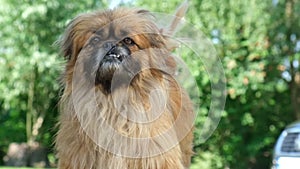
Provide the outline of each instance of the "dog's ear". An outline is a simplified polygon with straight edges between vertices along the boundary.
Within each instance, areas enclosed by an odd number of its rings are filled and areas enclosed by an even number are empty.
[[[139,14],[150,14],[150,11],[143,9],[138,10],[136,13]]]
[[[77,56],[87,40],[92,34],[94,30],[88,29],[88,25],[85,21],[87,20],[85,15],[82,15],[75,18],[69,23],[65,32],[63,36],[60,38],[59,43],[61,50],[62,55],[67,59],[70,60],[73,58],[77,59]]]
[[[67,26],[67,28],[64,33],[60,38],[58,43],[60,47],[61,53],[67,60],[70,60],[72,55],[75,52],[72,50],[76,50],[76,47],[74,48],[75,43],[73,46],[74,40],[73,41],[74,35],[74,25],[75,19],[71,21],[70,22]]]

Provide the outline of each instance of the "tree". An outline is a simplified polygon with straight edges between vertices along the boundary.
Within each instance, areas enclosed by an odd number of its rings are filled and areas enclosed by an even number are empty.
[[[271,49],[272,54],[279,59],[280,63],[278,68],[282,75],[284,82],[289,85],[290,97],[293,113],[294,118],[300,120],[300,110],[299,106],[300,100],[300,65],[299,67],[300,59],[300,53],[299,55],[300,47],[300,42],[299,38],[300,34],[299,27],[300,29],[299,18],[300,20],[299,14],[300,14],[299,10],[300,6],[299,2],[294,0],[287,0],[283,1],[279,1],[273,4],[273,7],[271,11],[272,15],[271,21],[276,22],[271,25],[274,30],[269,32],[270,41]]]
[[[15,0],[0,0],[0,35],[1,39],[0,48],[0,94],[0,121],[1,125],[0,134],[0,148],[5,149],[10,142],[39,142],[48,147],[53,146],[53,138],[55,131],[55,127],[57,114],[57,103],[59,99],[59,78],[63,63],[62,57],[59,57],[59,49],[55,42],[63,32],[68,22],[79,13],[107,6],[107,2],[92,0],[78,2],[74,1],[63,2],[54,0],[47,1],[41,0],[20,2]]]
[[[191,1],[190,9],[186,19],[213,41],[224,66],[227,80],[228,97],[224,114],[217,129],[209,140],[203,144],[195,140],[195,150],[197,154],[194,159],[195,167],[203,166],[203,168],[270,168],[273,146],[281,130],[289,123],[295,120],[299,113],[299,71],[299,25],[298,21],[300,3],[294,0],[264,1],[253,0],[247,1],[226,0],[222,1],[215,0],[207,1]],[[200,60],[191,60],[186,56],[186,62],[193,71],[201,91],[203,99],[207,100],[201,106],[196,125],[197,129],[195,135],[201,130],[201,120],[208,110],[210,99],[210,82],[205,82],[208,78]],[[162,11],[170,13],[179,3],[178,1],[164,1],[160,4],[142,0],[138,3],[151,7],[153,11]]]

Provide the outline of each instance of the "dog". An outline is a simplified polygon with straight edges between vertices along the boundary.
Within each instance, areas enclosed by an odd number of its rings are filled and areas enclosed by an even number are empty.
[[[176,62],[171,52],[179,45],[171,37],[187,8],[187,4],[183,4],[177,11],[173,20],[168,28],[161,28],[156,24],[154,15],[147,10],[134,8],[120,8],[83,14],[79,15],[71,21],[59,42],[61,49],[66,61],[65,69],[62,76],[63,92],[60,101],[59,129],[55,141],[58,160],[58,168],[63,169],[184,169],[189,168],[193,150],[193,123],[195,116],[192,103],[187,94],[174,78],[176,73]]]

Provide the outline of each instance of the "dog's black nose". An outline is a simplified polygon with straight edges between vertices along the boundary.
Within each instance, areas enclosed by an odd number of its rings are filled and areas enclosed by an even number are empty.
[[[112,41],[108,41],[103,44],[103,47],[106,52],[106,55],[105,55],[103,60],[106,61],[113,61],[122,62],[124,58],[128,57],[131,53],[128,47],[125,46],[121,43],[117,43]]]

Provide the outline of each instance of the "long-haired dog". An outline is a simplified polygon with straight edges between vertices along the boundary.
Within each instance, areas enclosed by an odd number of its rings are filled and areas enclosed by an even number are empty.
[[[176,45],[170,36],[185,12],[187,4],[180,7],[168,28],[159,28],[152,14],[145,10],[121,8],[85,14],[80,15],[71,21],[65,33],[60,42],[62,52],[66,59],[67,63],[63,76],[64,91],[60,102],[61,112],[59,123],[59,129],[56,139],[56,146],[60,169],[183,169],[189,167],[192,154],[193,128],[194,114],[191,101],[186,93],[175,80],[176,62],[171,53]]]

